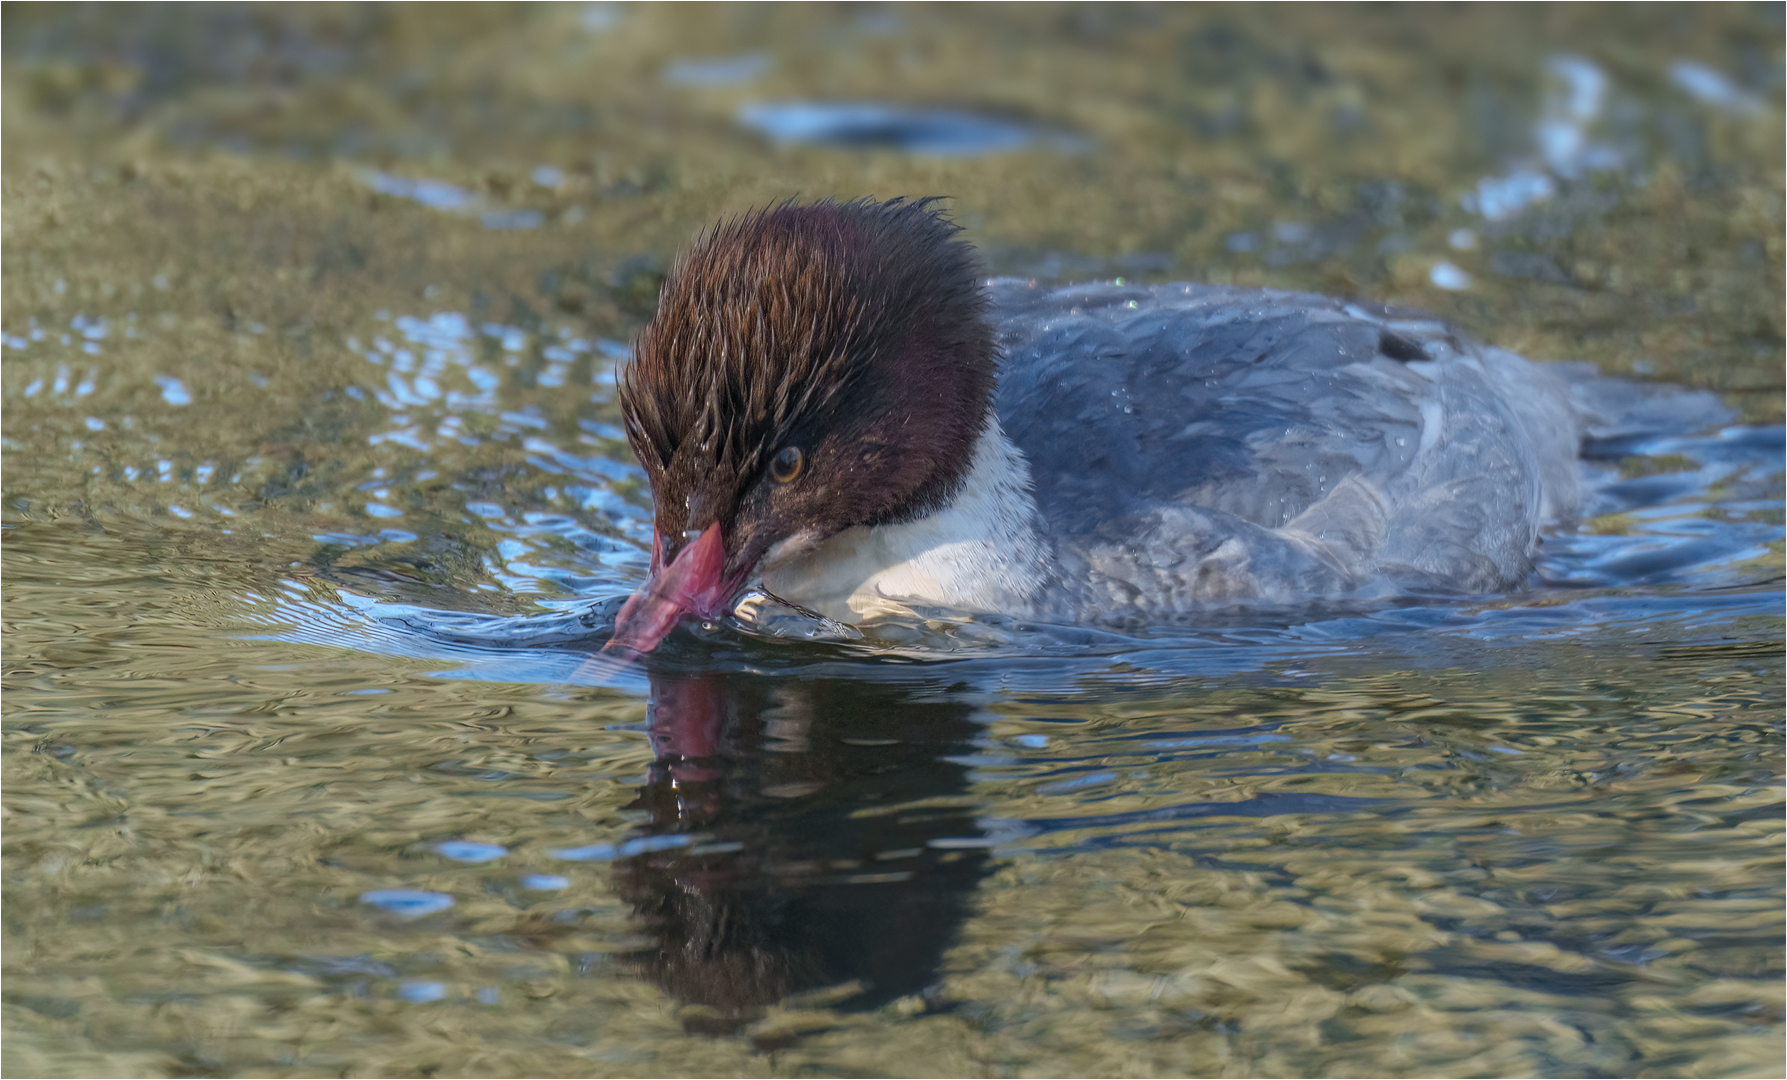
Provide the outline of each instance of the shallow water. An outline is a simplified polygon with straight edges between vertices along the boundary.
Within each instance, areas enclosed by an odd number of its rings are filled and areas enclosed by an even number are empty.
[[[1273,10],[586,7],[209,11],[177,22],[120,8],[6,14],[3,323],[6,1075],[1314,1074],[1779,1075],[1782,1062],[1781,38],[1778,8],[1309,12],[1292,28]],[[1599,503],[1581,528],[1547,538],[1533,587],[1514,596],[1214,615],[1202,625],[1123,633],[926,613],[845,639],[792,616],[687,628],[633,669],[591,660],[646,563],[650,498],[620,436],[612,376],[677,244],[712,216],[773,197],[947,192],[998,273],[1201,279],[1350,292],[1437,309],[1500,345],[1720,390],[1741,418],[1704,432],[1595,446]],[[836,105],[816,146],[749,119]]]

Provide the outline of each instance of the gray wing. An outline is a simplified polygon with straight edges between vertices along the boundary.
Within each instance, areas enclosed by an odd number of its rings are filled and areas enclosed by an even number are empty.
[[[1005,359],[995,406],[1003,427],[1030,460],[1040,514],[1053,532],[1065,584],[1093,582],[1081,603],[1157,616],[1234,600],[1289,600],[1380,588],[1479,592],[1502,588],[1527,577],[1540,525],[1573,515],[1580,500],[1576,458],[1579,434],[1564,382],[1518,356],[1470,341],[1429,315],[1302,294],[1193,285],[1038,288],[1018,280],[992,283],[996,322]]]

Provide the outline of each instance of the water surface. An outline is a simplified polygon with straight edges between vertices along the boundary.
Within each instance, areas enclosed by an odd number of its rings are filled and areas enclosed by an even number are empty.
[[[1779,7],[1497,10],[1287,9],[574,7],[212,9],[175,19],[130,8],[6,13],[3,326],[5,1072],[14,1075],[1364,1074],[1778,1075],[1782,1069],[1782,89]],[[1242,614],[1128,633],[923,613],[841,639],[791,617],[685,627],[643,665],[616,672],[590,660],[646,566],[650,497],[621,437],[612,377],[678,243],[714,216],[788,195],[947,194],[995,272],[1067,279],[1213,280],[1358,294],[1435,309],[1509,348],[1720,391],[1735,417],[1703,431],[1594,447],[1598,502],[1580,528],[1547,538],[1532,588],[1510,596]],[[871,123],[809,144],[748,122],[774,103]]]

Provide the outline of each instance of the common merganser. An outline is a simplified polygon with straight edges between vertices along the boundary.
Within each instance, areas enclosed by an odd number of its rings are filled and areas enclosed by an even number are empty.
[[[1509,589],[1530,577],[1542,528],[1574,517],[1584,498],[1577,453],[1587,422],[1568,378],[1415,311],[1291,292],[1191,284],[1042,286],[1026,280],[985,280],[976,254],[931,199],[780,204],[712,227],[678,258],[619,383],[627,434],[655,495],[655,532],[649,580],[624,606],[608,649],[635,656],[654,647],[685,612],[712,619],[730,612],[746,586],[845,624],[914,604],[1082,623],[1168,623],[1216,606],[1420,592],[1483,593]]]

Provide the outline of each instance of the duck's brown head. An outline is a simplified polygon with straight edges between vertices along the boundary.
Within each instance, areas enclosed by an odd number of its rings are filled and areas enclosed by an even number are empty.
[[[634,361],[621,374],[620,399],[631,445],[647,473],[657,506],[651,578],[624,608],[610,649],[641,653],[653,647],[685,611],[709,618],[723,614],[760,567],[801,554],[846,528],[916,519],[946,504],[958,492],[990,407],[997,365],[978,259],[930,199],[785,204],[725,222],[698,237],[671,269],[655,315],[637,339]]]

